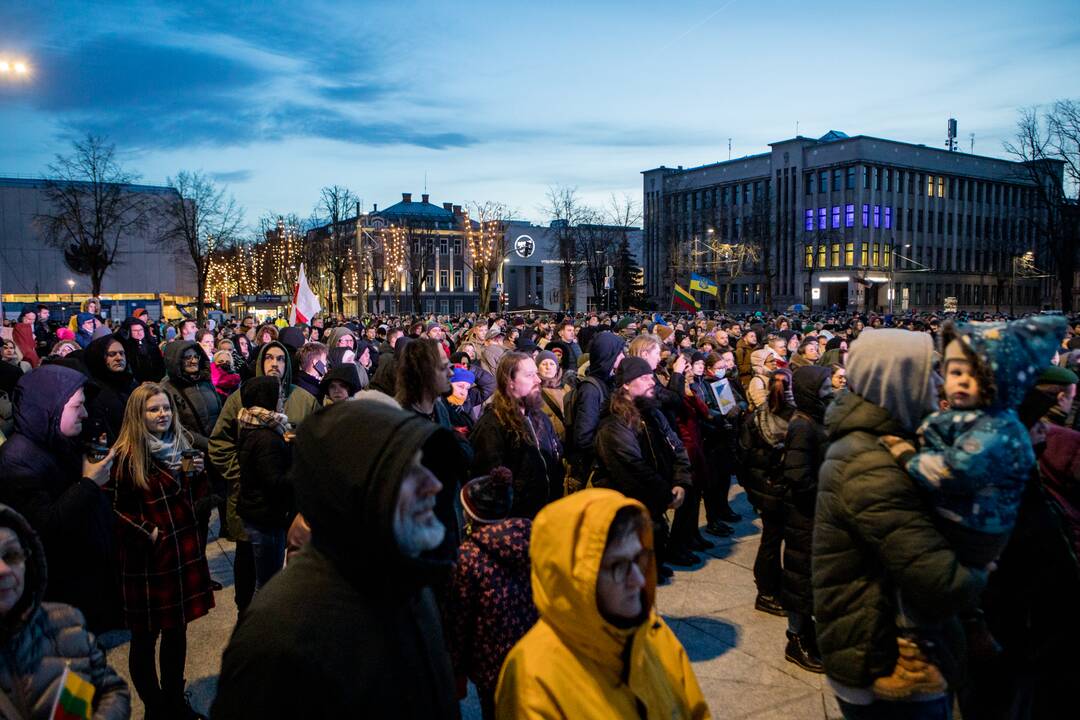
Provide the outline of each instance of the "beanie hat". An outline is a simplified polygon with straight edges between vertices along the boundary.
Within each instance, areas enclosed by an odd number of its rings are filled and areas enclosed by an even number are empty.
[[[701,361],[701,363],[705,361],[706,357],[704,353],[700,351],[695,351],[690,357],[691,364]]]
[[[535,359],[538,366],[543,360],[549,360],[554,362],[558,367],[560,363],[558,357],[551,351],[545,349],[538,353]]]
[[[1074,372],[1067,368],[1052,365],[1044,368],[1038,377],[1037,384],[1044,384],[1065,385],[1076,384],[1080,381],[1080,377]]]
[[[625,357],[620,364],[616,373],[616,385],[621,386],[625,385],[642,376],[652,374],[652,369],[647,361],[643,358],[631,356],[633,357]]]
[[[455,367],[452,374],[450,381],[451,384],[455,383],[464,382],[471,384],[475,384],[475,374],[472,372],[463,368]]]
[[[487,475],[472,479],[461,488],[460,497],[464,513],[473,521],[486,524],[498,522],[507,518],[511,510],[513,498],[512,474],[506,467],[497,466]]]
[[[277,376],[267,375],[252,378],[241,385],[240,391],[243,408],[259,407],[273,411],[277,410],[278,399],[281,392],[281,385]]]
[[[94,314],[87,312],[79,312],[77,315],[77,323],[80,327],[87,321],[95,319],[96,316]]]
[[[58,341],[69,340],[74,340],[74,333],[67,327],[62,327],[57,330],[56,335]]]

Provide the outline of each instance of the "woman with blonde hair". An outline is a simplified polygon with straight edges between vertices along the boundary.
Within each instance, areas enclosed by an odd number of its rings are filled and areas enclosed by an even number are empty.
[[[126,404],[123,423],[114,448],[114,507],[119,532],[118,555],[121,573],[124,621],[132,633],[129,664],[131,679],[150,716],[198,718],[185,699],[186,624],[208,613],[214,605],[209,572],[194,506],[209,493],[202,453],[192,448],[189,436],[174,413],[170,398],[161,384],[145,382],[134,390]],[[155,648],[159,635],[161,676],[159,685]]]

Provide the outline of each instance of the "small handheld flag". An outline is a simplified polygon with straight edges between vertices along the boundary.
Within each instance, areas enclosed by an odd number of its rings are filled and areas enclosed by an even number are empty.
[[[673,303],[678,305],[692,312],[698,311],[701,307],[700,303],[686,290],[676,283],[674,286],[673,297]]]
[[[690,290],[708,293],[714,296],[718,296],[718,286],[710,280],[704,277],[691,273]]]
[[[69,667],[65,667],[57,697],[49,716],[51,720],[90,720],[93,714],[93,699],[95,692],[94,686],[76,673],[71,671]]]

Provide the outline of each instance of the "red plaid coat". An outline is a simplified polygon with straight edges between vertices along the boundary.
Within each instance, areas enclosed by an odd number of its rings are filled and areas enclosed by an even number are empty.
[[[209,489],[205,472],[189,482],[180,474],[167,471],[155,462],[148,476],[149,489],[144,492],[114,468],[114,510],[117,517],[118,547],[125,623],[130,629],[151,631],[182,626],[208,613],[214,604],[209,571],[194,509],[196,501],[208,495]],[[155,544],[150,539],[155,528],[159,528],[159,536]]]

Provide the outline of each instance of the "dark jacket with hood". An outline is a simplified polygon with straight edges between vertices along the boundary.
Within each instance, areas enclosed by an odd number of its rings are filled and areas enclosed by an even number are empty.
[[[110,334],[98,338],[90,343],[85,352],[84,359],[92,381],[87,389],[87,410],[89,414],[89,421],[83,425],[88,437],[96,440],[99,433],[104,432],[107,437],[107,444],[111,446],[117,440],[122,423],[127,400],[137,383],[128,365],[122,372],[110,371],[107,365],[106,353],[109,346],[114,342],[120,342],[120,337]]]
[[[577,386],[574,392],[570,417],[572,421],[567,430],[567,454],[572,466],[575,478],[583,482],[587,479],[595,457],[595,438],[602,415],[606,412],[611,393],[614,388],[613,372],[616,359],[625,349],[625,340],[609,331],[596,334],[590,343],[589,366],[586,376]]]
[[[291,461],[291,448],[280,432],[270,427],[243,427],[239,432],[238,457],[240,472],[240,489],[237,505],[237,514],[246,522],[263,529],[286,529],[295,515],[292,488],[287,478]],[[275,411],[278,401],[279,387],[274,377],[263,376],[247,381],[240,391],[244,408],[258,407]]]
[[[369,386],[371,390],[377,390],[393,397],[396,395],[397,362],[410,339],[403,335],[397,341],[392,352],[385,352],[380,354],[379,363]]]
[[[125,348],[127,363],[137,382],[160,382],[166,374],[165,360],[150,330],[142,320],[132,317],[124,320],[117,334]],[[143,328],[143,340],[136,340],[131,337],[131,328],[137,325]]]
[[[511,515],[532,518],[544,505],[562,496],[564,474],[561,445],[550,420],[542,411],[536,411],[525,418],[525,427],[536,439],[536,443],[526,442],[503,426],[490,406],[476,424],[469,437],[474,452],[472,471],[474,476],[486,475],[493,467],[504,466],[512,470],[514,490]]]
[[[827,442],[824,420],[825,411],[829,398],[821,395],[823,386],[831,392],[831,370],[811,365],[795,369],[792,385],[797,409],[788,424],[783,465],[782,482],[786,490],[784,501],[784,535],[782,601],[785,609],[809,616],[813,613],[813,600],[811,584],[811,554],[814,512],[818,481],[818,471],[824,459]]]
[[[24,719],[37,720],[49,718],[66,669],[94,685],[93,714],[94,720],[126,720],[130,715],[130,699],[126,683],[107,663],[105,654],[85,625],[83,617],[78,610],[68,605],[42,601],[47,587],[47,572],[45,552],[36,534],[23,517],[7,506],[0,505],[0,527],[10,528],[17,534],[27,557],[22,596],[14,608],[0,622],[0,637],[3,643],[3,658],[0,662],[0,689]]]
[[[825,419],[830,443],[819,476],[812,551],[812,580],[817,637],[827,677],[849,687],[868,688],[876,677],[891,674],[897,658],[896,595],[898,589],[926,619],[940,623],[942,639],[937,648],[937,661],[951,683],[963,676],[964,640],[956,613],[973,609],[986,580],[986,572],[963,566],[930,517],[930,511],[916,485],[878,440],[886,434],[912,439],[921,417],[933,408],[936,396],[931,380],[932,341],[928,334],[887,329],[865,333],[853,346],[848,361],[848,390],[842,391],[827,409]]]
[[[298,430],[292,476],[298,507],[311,528],[312,539],[274,580],[258,592],[238,624],[225,652],[212,716],[216,718],[258,717],[279,718],[352,716],[437,719],[459,717],[449,656],[446,650],[431,584],[445,579],[450,565],[402,555],[394,536],[393,521],[400,484],[415,452],[422,449],[424,465],[449,482],[443,471],[463,462],[453,433],[407,411],[374,401],[336,403],[311,416]]]
[[[77,606],[84,614],[93,630],[103,630],[118,626],[119,591],[113,569],[113,544],[114,526],[110,495],[90,480],[82,477],[82,452],[77,440],[64,437],[59,430],[64,405],[86,382],[86,377],[71,369],[57,365],[47,365],[25,376],[16,387],[15,434],[0,447],[0,501],[22,514],[42,538],[53,579],[45,598]]]
[[[176,340],[166,345],[165,355],[168,377],[162,384],[171,398],[173,408],[185,430],[191,433],[193,446],[204,452],[208,451],[209,440],[221,411],[224,400],[216,391],[210,379],[209,361],[202,349],[193,341]],[[183,353],[190,348],[196,351],[199,361],[199,371],[193,378],[183,371]]]

